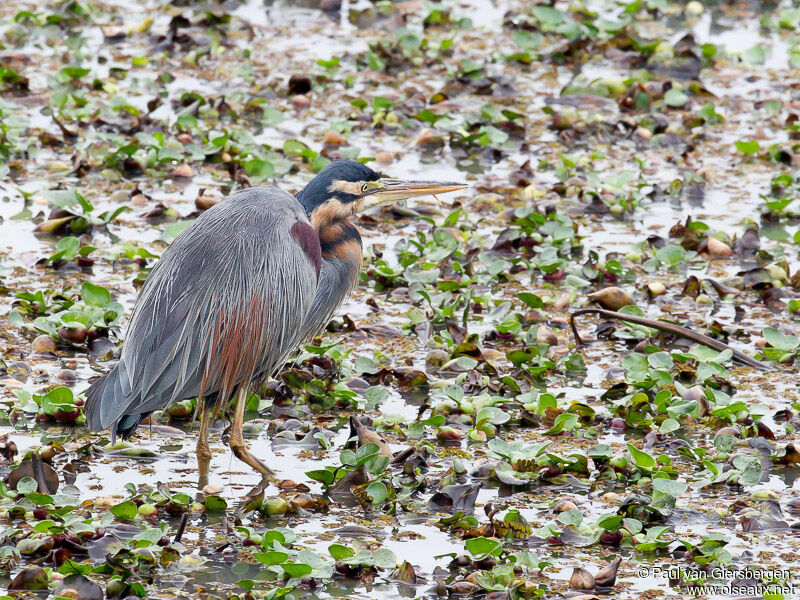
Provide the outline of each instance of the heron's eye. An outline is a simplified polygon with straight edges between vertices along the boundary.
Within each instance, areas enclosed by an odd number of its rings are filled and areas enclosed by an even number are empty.
[[[364,183],[361,187],[361,191],[362,193],[366,193],[368,190],[369,189],[369,185],[366,183]]]

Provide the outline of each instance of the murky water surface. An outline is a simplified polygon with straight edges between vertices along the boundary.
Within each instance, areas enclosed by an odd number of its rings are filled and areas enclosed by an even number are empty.
[[[189,134],[172,145],[180,152],[205,148],[218,135],[249,136],[227,146],[229,153],[253,143],[277,171],[262,181],[295,192],[313,176],[313,156],[378,158],[372,164],[393,177],[467,181],[470,187],[433,203],[371,213],[361,220],[368,275],[334,320],[338,330],[350,318],[359,331],[326,333],[348,352],[347,365],[364,356],[392,369],[409,366],[427,374],[430,406],[444,399],[445,385],[474,386],[466,375],[434,369],[427,360],[446,327],[424,336],[409,326],[410,310],[433,312],[396,289],[376,289],[375,260],[399,272],[406,240],[432,235],[431,217],[438,225],[455,206],[469,211],[458,224],[469,246],[488,249],[508,226],[509,208],[550,206],[575,222],[584,247],[564,265],[572,274],[594,251],[599,260],[641,265],[648,237],[669,243],[674,224],[700,220],[729,240],[761,224],[761,256],[691,261],[673,268],[635,269],[636,277],[621,282],[649,318],[667,317],[700,329],[715,321],[732,332],[731,345],[752,355],[759,351],[758,334],[768,325],[799,336],[798,317],[785,308],[793,289],[776,305],[767,306],[752,289],[721,299],[680,295],[688,276],[725,282],[758,265],[780,263],[788,276],[799,270],[797,218],[760,219],[775,176],[797,176],[797,131],[786,125],[800,108],[797,31],[771,25],[777,15],[798,9],[786,1],[774,6],[646,3],[633,21],[636,37],[674,47],[686,39],[700,68],[695,78],[667,75],[651,62],[648,86],[664,80],[692,91],[683,122],[676,107],[662,106],[664,125],[649,129],[615,97],[566,92],[571,87],[611,86],[649,69],[630,49],[595,40],[554,51],[560,37],[549,32],[531,61],[505,60],[518,49],[511,37],[533,13],[530,3],[505,0],[388,3],[342,2],[343,9],[321,11],[317,2],[248,1],[200,4],[95,0],[79,3],[89,12],[69,53],[58,25],[25,27],[19,11],[64,14],[61,9],[18,0],[0,5],[0,63],[25,74],[28,89],[3,92],[0,139],[30,136],[30,148],[8,158],[0,172],[0,229],[3,401],[8,410],[0,432],[22,454],[57,439],[66,451],[53,459],[58,472],[70,461],[80,467],[69,477],[81,500],[123,502],[130,484],[196,495],[195,424],[163,416],[163,423],[139,429],[130,452],[81,450],[100,436],[19,413],[20,392],[40,393],[65,384],[77,395],[115,362],[118,350],[94,357],[85,348],[60,346],[55,353],[36,354],[30,345],[37,332],[10,317],[19,292],[78,289],[84,280],[107,287],[125,312],[110,338],[121,341],[143,271],[120,255],[123,247],[162,253],[172,223],[194,216],[197,196],[220,198],[245,181],[217,159],[168,161],[151,169],[122,171],[101,157],[130,140],[133,114],[151,118],[143,133],[172,128]],[[233,526],[293,529],[299,546],[327,556],[330,543],[388,549],[416,570],[417,585],[392,580],[389,568],[372,577],[336,579],[334,583],[302,582],[294,597],[436,597],[437,581],[447,580],[451,555],[465,554],[465,540],[437,523],[443,515],[425,508],[442,477],[482,485],[473,507],[482,525],[487,505],[518,509],[534,530],[555,522],[552,502],[569,497],[587,524],[619,508],[606,492],[626,494],[626,486],[594,482],[591,489],[563,480],[522,488],[470,475],[488,456],[485,439],[443,446],[430,425],[424,434],[430,453],[424,486],[393,514],[330,502],[330,511],[267,519],[251,514],[235,516],[232,509],[261,481],[222,444],[225,420],[213,426],[211,480],[231,507],[227,517],[193,512],[184,535],[185,554],[147,587],[147,598],[227,597],[244,591],[236,582],[269,578]],[[784,505],[800,493],[794,470],[771,464],[761,482],[745,488],[721,485],[682,493],[665,524],[673,544],[659,552],[530,538],[507,542],[506,551],[528,550],[550,564],[540,573],[527,572],[526,597],[563,595],[576,565],[598,572],[612,553],[623,557],[614,597],[685,597],[686,588],[652,570],[679,558],[677,539],[698,543],[719,533],[732,562],[800,567],[794,530],[799,520],[787,512],[783,530],[747,530],[731,507],[759,496]],[[336,464],[349,436],[349,414],[369,415],[380,429],[395,455],[416,442],[402,433],[409,422],[432,416],[394,380],[365,376],[371,385],[385,384],[388,396],[375,407],[319,407],[298,403],[251,412],[246,432],[252,449],[279,473],[265,488],[265,498],[288,494],[277,482],[289,479],[319,498],[326,490],[305,473]],[[586,290],[516,270],[475,284],[475,295],[485,295],[484,312],[470,315],[469,332],[485,338],[499,325],[486,313],[525,290],[540,294],[557,339],[550,356],[559,360],[575,351],[565,320],[571,308],[584,306]],[[60,239],[33,231],[50,214],[46,191],[79,188],[98,214],[125,204],[131,208],[108,226],[97,226],[81,241],[96,248],[91,269],[42,265]],[[601,339],[581,349],[587,368],[576,375],[558,367],[534,384],[566,406],[584,402],[609,419],[613,408],[604,394],[632,346],[619,339]],[[735,366],[724,389],[746,405],[763,405],[763,423],[774,432],[773,451],[793,441],[798,397],[797,368],[789,365],[764,375]],[[518,113],[520,131],[501,143],[454,142],[487,103]],[[647,432],[609,428],[601,418],[593,434],[552,436],[552,451],[564,455],[605,443],[617,453]],[[51,95],[74,84],[52,81],[62,68],[74,62],[92,73],[74,85],[93,110],[64,110],[63,125],[79,134],[67,139],[52,116]],[[328,446],[299,444],[275,434],[284,412],[329,432]],[[692,447],[711,447],[717,422],[705,427],[692,422],[671,436]],[[376,44],[391,45],[401,26],[428,40],[423,50],[397,47],[381,57]],[[251,100],[277,113],[244,121],[220,117],[223,100],[242,115]],[[461,123],[426,134],[416,115],[426,108]],[[485,339],[497,376],[520,374],[505,358],[506,346]],[[535,441],[547,430],[514,426],[496,430],[500,439]],[[626,18],[625,3],[584,2],[611,23]],[[710,101],[723,121],[693,130],[689,118]],[[457,78],[470,61],[481,66],[489,88]],[[271,155],[291,139],[303,141],[310,154]],[[312,92],[287,93],[289,78],[311,77]],[[28,564],[45,564],[45,556],[12,561],[5,583]],[[757,140],[762,152],[750,160],[735,147],[742,140]],[[575,118],[576,127],[554,127],[552,111]],[[231,19],[218,27],[199,23],[206,12]],[[768,148],[787,149],[789,161],[764,158]],[[192,165],[192,178],[174,177],[177,161]],[[583,317],[578,327],[594,340],[594,318]],[[594,194],[613,210],[586,210]],[[185,119],[194,113],[209,130],[192,130]],[[90,170],[73,170],[75,156],[89,157]],[[445,11],[450,23],[422,22],[438,11]],[[665,296],[647,295],[653,281],[666,286]],[[376,97],[387,99],[396,112],[373,108]],[[115,102],[128,104],[131,112],[102,112]],[[701,470],[697,462],[680,475],[690,481]],[[622,197],[636,200],[630,209],[616,210]],[[191,38],[169,42],[170,28]],[[697,58],[713,46],[722,58]],[[370,60],[390,61],[385,71],[376,70]],[[438,52],[442,39],[453,39],[450,50]],[[177,14],[192,22],[173,29]],[[449,422],[470,430],[469,418]],[[455,458],[465,474],[452,475]],[[443,103],[428,102],[447,89]],[[332,144],[331,130],[347,140]],[[521,168],[529,182],[516,185]],[[165,518],[174,532],[178,518]]]

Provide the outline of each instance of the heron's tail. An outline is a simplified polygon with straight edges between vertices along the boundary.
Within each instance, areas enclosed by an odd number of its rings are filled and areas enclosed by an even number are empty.
[[[86,401],[84,407],[87,425],[91,430],[98,431],[111,427],[112,441],[119,434],[125,439],[131,436],[136,429],[139,423],[146,415],[142,414],[125,414],[128,403],[124,380],[125,376],[124,367],[120,367],[120,362],[116,366],[92,384],[86,392]]]
[[[91,430],[98,431],[102,430],[110,425],[110,413],[112,413],[114,406],[114,396],[113,391],[115,386],[115,382],[118,376],[115,367],[92,384],[86,392],[86,400],[84,406],[84,410],[87,425]]]

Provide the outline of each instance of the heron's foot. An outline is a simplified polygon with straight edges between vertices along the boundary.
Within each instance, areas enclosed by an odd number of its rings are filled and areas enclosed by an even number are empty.
[[[236,457],[250,466],[258,472],[265,478],[269,476],[273,475],[273,471],[258,459],[251,455],[242,433],[244,421],[245,406],[248,394],[248,390],[246,386],[242,386],[239,390],[233,419],[231,425],[231,431],[229,441],[229,445]]]
[[[229,444],[232,451],[237,458],[250,466],[264,477],[273,476],[274,472],[260,460],[251,454],[244,440],[238,436],[232,435]]]

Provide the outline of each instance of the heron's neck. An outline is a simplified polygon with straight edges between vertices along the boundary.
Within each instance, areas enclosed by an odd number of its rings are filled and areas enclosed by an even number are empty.
[[[319,281],[311,308],[303,323],[301,337],[305,340],[318,334],[325,326],[347,296],[357,284],[361,267],[361,239],[357,228],[348,221],[344,220],[326,225],[318,230],[322,257]]]
[[[347,220],[338,220],[331,223],[321,225],[318,229],[321,251],[323,260],[332,260],[336,259],[356,265],[359,270],[361,266],[361,256],[362,246],[360,234],[356,226]]]

